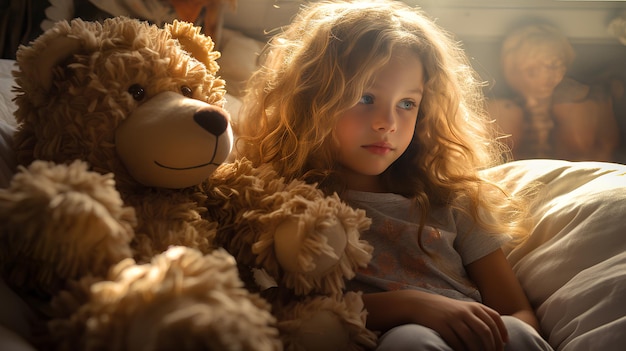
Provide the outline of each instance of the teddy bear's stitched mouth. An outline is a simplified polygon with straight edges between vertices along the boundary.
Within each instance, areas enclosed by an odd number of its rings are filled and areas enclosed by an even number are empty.
[[[157,161],[154,161],[155,164],[160,167],[167,169],[175,170],[180,171],[184,170],[195,169],[205,167],[209,165],[212,165],[219,166],[220,164],[214,162],[210,162],[193,166],[187,167],[173,167],[165,165],[162,164]]]
[[[218,167],[222,164],[220,162],[216,162],[216,158],[218,158],[218,153],[217,151],[219,147],[219,139],[216,139],[215,142],[214,151],[210,161],[205,163],[200,164],[186,167],[176,167],[170,166],[163,164],[156,160],[153,161],[156,165],[162,168],[172,170],[178,171],[182,171],[201,168],[212,165]]]

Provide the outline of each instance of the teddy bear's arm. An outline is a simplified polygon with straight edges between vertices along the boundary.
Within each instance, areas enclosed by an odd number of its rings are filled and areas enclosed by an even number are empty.
[[[266,164],[255,169],[248,160],[239,160],[231,164],[222,165],[205,186],[209,214],[220,223],[216,240],[218,245],[223,246],[236,257],[239,263],[245,266],[263,269],[281,286],[293,289],[296,294],[303,295],[313,291],[328,293],[341,291],[344,285],[344,279],[353,277],[355,268],[367,265],[371,256],[372,247],[360,239],[360,232],[368,227],[370,222],[363,211],[352,209],[340,200],[337,195],[325,196],[316,186],[299,181],[285,182]]]
[[[131,255],[129,244],[132,238],[135,221],[134,210],[123,206],[111,176],[88,171],[86,163],[77,161],[68,165],[57,165],[51,162],[35,161],[30,167],[23,168],[13,177],[9,188],[0,190],[0,236],[1,248],[0,261],[5,278],[11,286],[25,292],[36,292],[45,296],[53,294],[68,281],[84,275],[103,276],[110,266]]]

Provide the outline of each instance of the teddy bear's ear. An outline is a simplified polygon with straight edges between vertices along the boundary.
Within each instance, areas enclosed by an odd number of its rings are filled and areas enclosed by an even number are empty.
[[[94,23],[88,23],[76,18],[70,23],[63,21],[57,23],[34,41],[28,46],[21,46],[17,53],[17,61],[22,73],[17,73],[18,76],[22,76],[27,80],[29,84],[38,84],[39,88],[48,91],[52,85],[53,73],[53,68],[67,60],[68,58],[82,50],[84,42],[93,42],[95,39],[95,30],[98,25]]]
[[[220,57],[220,53],[217,51],[213,51],[214,47],[214,43],[211,38],[201,34],[200,27],[197,27],[190,23],[174,20],[172,24],[166,24],[165,29],[171,33],[172,38],[176,39],[184,50],[188,52],[193,57],[200,62],[204,64],[208,71],[214,76],[220,68],[216,61]]]
[[[80,42],[76,39],[65,37],[59,37],[50,43],[49,52],[45,52],[40,55],[38,62],[34,63],[35,74],[38,76],[38,80],[45,90],[49,90],[52,83],[52,75],[53,67],[64,61],[78,51],[80,47]]]

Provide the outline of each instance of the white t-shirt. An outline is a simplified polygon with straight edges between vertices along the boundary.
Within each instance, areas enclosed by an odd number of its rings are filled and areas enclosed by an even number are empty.
[[[497,250],[511,238],[507,235],[494,235],[483,232],[478,227],[472,228],[469,220],[449,208],[436,208],[432,210],[421,237],[422,243],[429,256],[418,245],[419,209],[414,206],[411,200],[397,194],[348,191],[343,199],[353,207],[363,209],[372,220],[372,227],[362,235],[362,239],[367,240],[374,248],[373,257],[368,267],[357,272],[356,277],[348,283],[348,289],[368,293],[404,289],[417,289],[461,300],[481,302],[481,297],[475,285],[469,280],[464,266]]]

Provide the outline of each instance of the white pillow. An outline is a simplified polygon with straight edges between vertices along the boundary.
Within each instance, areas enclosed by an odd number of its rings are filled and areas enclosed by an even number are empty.
[[[16,124],[13,114],[16,108],[16,107],[13,101],[14,93],[11,91],[14,84],[14,82],[11,71],[16,69],[15,62],[12,60],[0,59],[0,122],[4,121],[10,125],[15,126]]]
[[[14,60],[0,59],[0,188],[4,188],[8,186],[11,179],[15,171],[17,163],[12,145],[13,135],[17,124],[15,120],[14,113],[17,108],[13,100],[15,94],[11,91],[14,85],[14,79],[12,75],[12,71],[18,69]]]
[[[15,61],[0,59],[0,188],[7,187],[15,171],[16,163],[14,152],[12,148],[12,140],[16,125],[13,113],[16,107],[12,100],[14,95],[11,91],[14,82],[11,72],[15,67]],[[8,288],[4,282],[0,279],[0,299],[3,305],[0,311],[0,350],[31,351],[35,350],[26,340],[31,336],[30,323],[33,317],[32,313],[24,303]]]
[[[17,163],[14,151],[12,147],[12,140],[15,127],[4,122],[5,121],[0,121],[0,188],[7,188],[18,164]]]
[[[573,162],[550,160],[525,160],[512,162],[487,171],[515,192],[534,182],[546,184],[539,189],[539,197],[532,209],[535,223],[531,237],[524,243],[508,252],[507,256],[537,313],[543,332],[552,346],[557,350],[622,350],[626,342],[626,165],[596,162]]]

